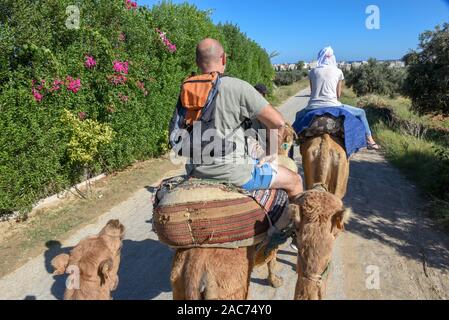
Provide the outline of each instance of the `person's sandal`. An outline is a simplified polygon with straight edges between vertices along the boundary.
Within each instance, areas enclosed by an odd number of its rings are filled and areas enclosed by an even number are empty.
[[[382,148],[376,143],[372,144],[368,144],[368,150],[373,150],[378,151]]]

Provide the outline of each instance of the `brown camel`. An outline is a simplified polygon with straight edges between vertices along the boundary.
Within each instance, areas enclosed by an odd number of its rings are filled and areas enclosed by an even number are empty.
[[[118,282],[118,273],[120,262],[120,256],[125,227],[117,220],[110,220],[97,236],[90,237],[83,240],[68,254],[62,254],[54,258],[51,263],[55,270],[53,275],[61,275],[65,273],[69,274],[71,278],[64,294],[64,300],[111,300],[111,291],[117,290]]]
[[[299,251],[298,252],[297,270],[298,276],[295,295],[295,300],[320,300],[325,297],[327,278],[329,271],[334,243],[337,237],[344,229],[344,225],[349,220],[352,210],[344,208],[342,201],[338,197],[326,192],[313,190],[305,193],[303,197],[299,200],[299,216],[295,220],[295,224]]]
[[[174,300],[244,300],[248,298],[250,277],[254,267],[267,262],[275,261],[275,254],[265,259],[263,255],[263,249],[257,253],[253,247],[234,249],[209,249],[203,248],[178,250],[175,256],[171,276]],[[342,229],[349,211],[344,208],[341,200],[328,192],[308,191],[303,196],[300,201],[299,211],[294,213],[294,217],[300,249],[298,264],[298,280],[295,298],[300,299],[317,299],[323,297],[324,293],[323,287],[318,287],[318,277],[326,267],[330,260],[334,239]]]
[[[313,189],[315,185],[320,185],[339,198],[343,199],[346,193],[349,174],[349,160],[347,157],[343,140],[328,134],[321,135],[306,139],[300,146],[304,171],[305,181],[307,190]]]

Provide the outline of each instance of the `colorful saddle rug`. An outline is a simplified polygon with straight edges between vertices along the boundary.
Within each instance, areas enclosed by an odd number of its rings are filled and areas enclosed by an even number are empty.
[[[153,221],[154,228],[161,242],[173,248],[193,248],[197,247],[214,248],[236,248],[256,245],[266,240],[268,229],[279,220],[289,214],[289,205],[287,193],[282,190],[262,190],[251,193],[247,193],[235,187],[207,180],[189,179],[185,177],[176,177],[163,182],[156,194],[154,206]]]

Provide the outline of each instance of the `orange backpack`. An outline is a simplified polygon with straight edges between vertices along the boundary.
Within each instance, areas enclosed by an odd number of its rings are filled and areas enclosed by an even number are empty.
[[[203,110],[211,104],[215,94],[216,89],[220,75],[218,72],[216,72],[189,77],[183,83],[180,98],[181,104],[185,111],[184,121],[187,126],[191,126],[196,121],[200,121]]]

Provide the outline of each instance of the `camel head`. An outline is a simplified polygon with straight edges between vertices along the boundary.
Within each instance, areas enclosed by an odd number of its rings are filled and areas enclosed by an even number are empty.
[[[287,123],[286,122],[284,129],[282,140],[282,144],[279,146],[278,151],[278,155],[280,155],[288,157],[288,154],[290,150],[293,146],[297,139],[297,135],[295,131],[291,125]]]
[[[83,240],[68,254],[62,254],[54,258],[51,262],[54,269],[54,275],[69,274],[64,300],[108,300],[112,298],[110,292],[115,290],[118,285],[118,273],[122,243],[125,229],[123,225],[117,220],[111,220],[100,232],[97,236],[90,237]]]
[[[298,277],[295,295],[295,300],[319,300],[324,299],[334,243],[337,237],[344,229],[344,225],[348,220],[351,214],[351,210],[344,207],[342,201],[334,195],[327,192],[313,190],[305,193],[298,202],[298,208],[296,216],[294,217],[299,251],[298,256],[297,269]]]

